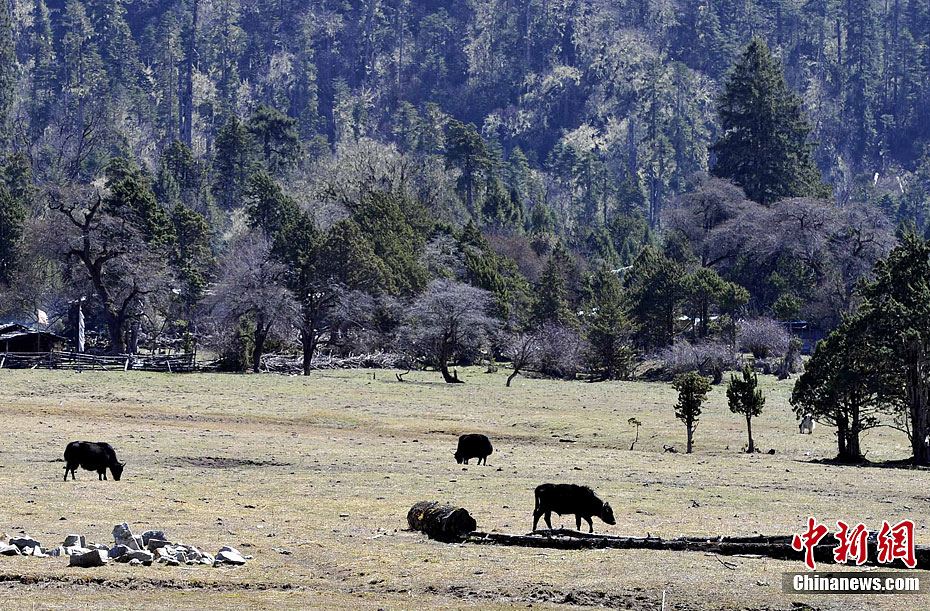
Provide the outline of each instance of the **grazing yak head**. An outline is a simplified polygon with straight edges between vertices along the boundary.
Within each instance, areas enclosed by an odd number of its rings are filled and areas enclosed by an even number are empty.
[[[119,481],[120,479],[126,463],[120,463],[118,462],[110,468],[114,480]]]
[[[611,507],[609,503],[604,503],[600,512],[598,516],[602,521],[609,525],[615,525],[616,523],[614,515]]]
[[[455,459],[458,464],[462,464],[464,459],[463,455],[460,450],[457,450],[454,454]]]

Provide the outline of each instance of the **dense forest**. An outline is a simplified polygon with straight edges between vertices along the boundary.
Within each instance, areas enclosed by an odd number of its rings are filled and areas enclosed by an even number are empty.
[[[338,351],[399,350],[457,380],[453,365],[493,353],[557,375],[629,376],[636,356],[664,354],[666,361],[715,362],[740,345],[761,357],[792,352],[776,321],[800,320],[828,332],[856,305],[855,286],[894,245],[897,228],[924,233],[930,226],[930,7],[925,0],[436,0],[302,1],[284,0],[13,0],[0,11],[0,84],[0,319],[33,320],[39,308],[51,315],[50,326],[65,333],[80,299],[98,349],[121,353],[163,341],[216,346],[230,368],[259,367],[264,351],[302,351],[307,363],[322,346]]]

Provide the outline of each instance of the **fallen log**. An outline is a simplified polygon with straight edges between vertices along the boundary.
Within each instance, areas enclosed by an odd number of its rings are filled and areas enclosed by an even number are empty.
[[[759,556],[782,560],[803,560],[803,552],[796,551],[791,546],[792,536],[696,537],[684,537],[672,539],[664,539],[656,537],[629,537],[586,533],[562,529],[553,529],[522,535],[500,533],[470,532],[463,541],[467,543],[550,548],[567,550],[588,549],[643,549],[713,553],[724,556]],[[832,535],[826,535],[814,549],[815,562],[831,564],[836,563],[833,552],[838,542]],[[868,542],[868,559],[865,565],[904,569],[908,567],[898,561],[891,565],[878,563],[877,543],[873,540]],[[916,545],[915,549],[916,569],[930,569],[930,546]]]
[[[407,519],[410,529],[425,533],[430,538],[447,542],[463,540],[467,534],[473,532],[477,525],[473,517],[463,508],[455,507],[434,501],[422,501],[414,504],[408,512]]]

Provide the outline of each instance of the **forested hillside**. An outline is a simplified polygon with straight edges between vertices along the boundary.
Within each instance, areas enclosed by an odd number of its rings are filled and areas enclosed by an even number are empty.
[[[437,305],[436,280],[454,282],[459,295],[512,334],[531,328],[572,335],[585,370],[607,377],[626,376],[626,355],[651,353],[686,335],[693,344],[715,336],[735,345],[738,320],[804,318],[827,330],[853,305],[853,286],[891,246],[895,227],[930,225],[930,11],[927,0],[406,0],[334,1],[252,0],[13,0],[0,14],[0,115],[5,160],[0,200],[0,316],[23,317],[43,307],[63,331],[74,300],[85,297],[85,312],[109,351],[133,350],[141,337],[210,337],[235,353],[302,345],[306,357],[323,345],[368,349],[436,342],[416,335]],[[451,362],[475,356],[449,347]],[[545,368],[565,373],[551,358]]]

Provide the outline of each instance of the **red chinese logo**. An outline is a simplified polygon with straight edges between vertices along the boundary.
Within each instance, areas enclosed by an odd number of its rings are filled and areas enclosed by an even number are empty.
[[[792,548],[797,551],[805,550],[805,564],[813,571],[815,566],[813,549],[817,544],[827,533],[828,529],[823,525],[818,525],[813,517],[808,518],[808,530],[801,535],[795,534],[792,540]]]
[[[876,538],[877,562],[881,564],[890,564],[897,560],[902,561],[908,568],[916,568],[916,562],[913,521],[904,519],[893,526],[884,520]],[[869,533],[864,524],[859,523],[852,526],[842,521],[836,521],[838,529],[834,534],[838,543],[833,551],[834,560],[838,563],[854,562],[857,566],[865,564],[869,559],[868,542]],[[815,570],[814,549],[829,530],[822,524],[818,524],[815,518],[809,517],[806,531],[801,534],[794,534],[790,546],[796,551],[804,551],[804,562],[810,570]]]
[[[838,544],[834,550],[834,558],[837,563],[845,563],[850,560],[855,560],[856,565],[861,565],[865,564],[868,558],[868,551],[867,542],[868,532],[863,524],[857,524],[851,531],[845,522],[841,521],[837,521],[838,530],[835,535],[837,539]]]
[[[883,521],[882,526],[877,538],[878,558],[878,563],[891,563],[897,559],[901,559],[908,568],[916,568],[916,561],[914,543],[914,523],[910,520],[903,520],[893,526],[889,525],[887,521]]]

